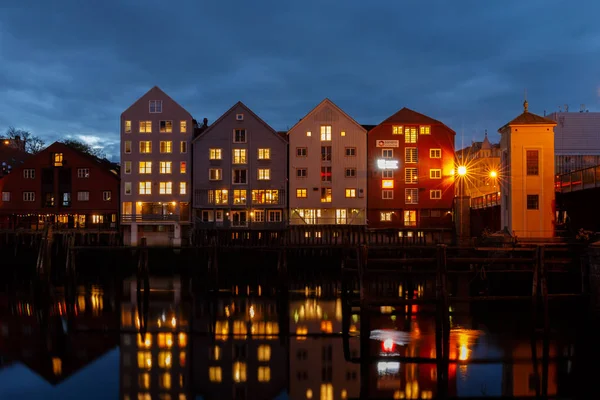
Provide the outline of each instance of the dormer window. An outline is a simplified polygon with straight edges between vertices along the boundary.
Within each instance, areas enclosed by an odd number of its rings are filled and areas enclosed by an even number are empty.
[[[53,156],[53,163],[55,167],[62,166],[63,166],[63,153],[54,153]]]
[[[150,100],[149,103],[149,112],[152,113],[162,113],[162,101],[160,100]]]

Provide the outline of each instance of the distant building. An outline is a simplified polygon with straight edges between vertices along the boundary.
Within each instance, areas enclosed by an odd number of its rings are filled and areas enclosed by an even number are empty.
[[[501,151],[500,144],[494,144],[490,143],[486,130],[484,140],[480,142],[475,142],[470,146],[456,151],[456,156],[457,164],[466,166],[467,170],[467,174],[464,187],[465,191],[464,195],[471,197],[471,207],[478,208],[500,204],[500,191],[499,180],[502,174],[501,167]]]
[[[560,174],[597,165],[600,165],[600,112],[552,112],[545,117],[556,122],[554,139],[555,159],[555,170],[556,174]]]
[[[126,245],[136,246],[141,238],[146,238],[148,245],[180,245],[183,238],[188,237],[191,217],[190,207],[191,193],[191,149],[188,151],[194,132],[195,122],[190,114],[159,88],[155,86],[121,114],[121,192],[123,237]]]
[[[369,206],[368,219],[370,228],[395,228],[412,227],[419,228],[442,227],[451,227],[451,212],[454,195],[454,142],[455,132],[441,122],[404,107],[399,111],[369,131],[368,136]]]
[[[279,134],[242,103],[238,102],[193,140],[194,164],[194,206],[197,228],[227,228],[282,229],[286,226],[287,216],[287,138]]]
[[[366,130],[331,101],[326,98],[288,131],[289,148],[289,191],[290,225],[366,225],[367,188],[366,152]]]
[[[119,167],[107,160],[103,160],[75,149],[60,142],[56,142],[40,152],[28,158],[0,180],[0,225],[6,228],[21,228],[38,229],[48,222],[59,228],[100,229],[118,229],[117,218],[119,207]]]
[[[518,237],[548,238],[554,236],[555,209],[554,166],[554,128],[557,124],[552,120],[528,112],[528,102],[524,101],[524,112],[498,130],[501,135],[502,165],[501,194],[501,226],[507,229]]]

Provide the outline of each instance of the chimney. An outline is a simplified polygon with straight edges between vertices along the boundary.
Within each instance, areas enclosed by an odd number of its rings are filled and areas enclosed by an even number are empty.
[[[203,120],[203,128],[206,128],[208,125],[208,120],[209,119],[205,118]]]

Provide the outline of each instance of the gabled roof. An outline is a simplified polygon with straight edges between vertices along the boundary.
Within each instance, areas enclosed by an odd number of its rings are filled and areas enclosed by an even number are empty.
[[[157,86],[154,86],[148,91],[134,102],[124,111],[123,111],[121,115],[125,114],[126,113],[133,107],[148,95],[152,93],[158,92],[172,101],[178,106],[187,112],[191,117],[191,112],[190,114],[188,110],[183,107],[165,92]]]
[[[366,129],[346,113],[328,98],[326,98],[323,100],[308,113],[288,130],[287,134],[289,135],[295,128],[299,124],[317,111],[322,105],[327,104],[334,108],[352,122],[358,127],[366,133]]]
[[[378,125],[367,125],[363,124],[361,125],[367,132],[369,131],[377,126]]]
[[[518,116],[500,128],[498,131],[500,133],[510,126],[521,125],[537,125],[535,124],[544,125],[551,125],[555,126],[558,124],[553,120],[528,112],[528,103],[526,100],[523,105],[524,109],[523,113]]]
[[[240,101],[239,101],[223,114],[214,122],[195,137],[192,141],[192,143],[202,137],[206,135],[216,126],[230,114],[231,114],[234,109],[239,106],[246,110],[249,114],[255,118],[262,124],[282,141],[287,142],[280,134],[276,131],[256,114]]]
[[[403,108],[382,122],[381,124],[393,123],[400,124],[436,125],[440,125],[444,126],[452,132],[455,133],[453,130],[440,121],[405,107]]]

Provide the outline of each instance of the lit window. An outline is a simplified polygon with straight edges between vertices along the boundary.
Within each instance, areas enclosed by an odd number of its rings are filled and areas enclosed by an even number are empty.
[[[417,131],[416,127],[405,127],[405,143],[417,143]]]
[[[321,331],[325,333],[332,333],[332,321],[321,321]]]
[[[221,160],[222,158],[222,149],[218,148],[213,148],[209,149],[209,159],[212,160]]]
[[[211,349],[210,354],[210,359],[214,361],[219,361],[221,352],[220,353],[220,348],[219,346],[215,346]]]
[[[307,131],[306,134],[307,137],[311,137],[311,132],[309,131]]]
[[[181,141],[180,144],[180,153],[183,154],[187,153],[187,141]]]
[[[321,202],[324,203],[331,203],[332,201],[332,188],[321,188]]]
[[[52,357],[53,373],[57,376],[58,376],[62,374],[62,360],[59,358],[55,358],[57,357],[53,358]]]
[[[150,370],[152,367],[152,356],[150,351],[141,351],[139,352],[138,353],[138,368]]]
[[[382,191],[382,199],[386,199],[388,200],[393,199],[393,190],[387,189],[383,190]]]
[[[209,180],[214,181],[222,180],[222,169],[211,168],[210,170],[209,168]]]
[[[173,338],[171,333],[159,333],[158,336],[158,346],[161,348],[171,348],[173,344]]]
[[[235,164],[246,164],[246,149],[233,149],[233,158],[232,163]]]
[[[172,142],[170,141],[160,141],[159,146],[160,144],[160,153],[172,153]]]
[[[159,352],[158,357],[158,364],[160,368],[170,369],[172,365],[172,356],[170,351],[162,351],[164,352]]]
[[[152,122],[150,121],[139,121],[139,133],[151,133],[152,131]]]
[[[150,181],[147,181],[143,182],[139,182],[139,194],[142,195],[150,195],[151,193],[151,183]]]
[[[356,189],[354,188],[346,188],[345,191],[345,197],[348,198],[352,198],[356,197]]]
[[[269,160],[270,158],[270,149],[268,148],[259,148],[258,151],[258,159],[261,160]]]
[[[139,143],[140,153],[143,154],[148,154],[152,153],[152,142],[150,141],[140,141]]]
[[[136,335],[137,337],[137,343],[139,348],[150,348],[152,343],[152,338],[151,334],[147,333],[144,335],[140,334]]]
[[[270,367],[263,366],[259,366],[261,367],[258,367],[258,381],[261,382],[269,382],[270,380]]]
[[[271,347],[268,345],[260,345],[258,348],[258,360],[261,361],[269,361],[271,357]]]
[[[54,157],[53,158],[54,162],[54,166],[63,166],[63,153],[54,153]]]
[[[393,178],[392,180],[386,179],[388,180],[382,180],[382,188],[387,189],[393,189],[394,187],[394,182]]]
[[[407,147],[409,148],[405,148],[405,163],[417,163],[418,161],[418,149],[414,147]]]
[[[307,196],[307,189],[305,188],[300,188],[296,189],[296,197],[299,198],[306,198]]]
[[[333,400],[333,386],[330,382],[326,384],[321,384],[321,392],[320,399],[323,400]]]
[[[172,194],[172,182],[159,182],[159,194]]]
[[[441,158],[441,149],[430,149],[430,158]]]
[[[124,129],[125,133],[131,133],[132,125],[130,120],[126,120],[124,123]]]
[[[141,389],[149,389],[150,387],[150,374],[148,373],[140,373],[138,377],[138,384]]]
[[[180,122],[180,133],[186,133],[187,131],[187,121],[183,120],[181,121]]]
[[[179,188],[179,192],[182,196],[183,195],[187,194],[187,183],[185,182],[180,182]]]
[[[228,204],[228,190],[224,189],[220,190],[209,190],[208,195],[208,203],[210,204],[214,204],[221,205]]]
[[[279,191],[276,189],[267,189],[265,190],[252,190],[251,195],[252,193],[252,204],[279,204]]]
[[[185,351],[181,351],[179,355],[179,362],[180,366],[184,367],[186,364],[186,353]]]
[[[182,348],[186,347],[187,345],[187,337],[186,333],[181,332],[178,336],[179,343],[179,347]]]
[[[246,204],[246,190],[233,190],[233,204],[236,205],[241,205]]]
[[[132,146],[131,141],[125,141],[124,144],[124,153],[129,154],[132,152]]]
[[[173,129],[173,125],[172,121],[159,121],[159,132],[164,133],[172,133]]]
[[[150,161],[140,161],[139,164],[139,173],[142,174],[151,174],[152,166],[152,162]]]
[[[92,223],[95,224],[100,224],[104,222],[104,216],[102,215],[92,215]]]
[[[431,132],[431,127],[429,126],[420,126],[420,134],[423,135],[429,135]]]
[[[405,210],[404,213],[404,225],[407,226],[416,226],[416,220],[417,214],[416,210]]]
[[[418,169],[416,168],[406,168],[405,171],[405,183],[410,184],[408,183],[413,183],[413,184],[418,182]]]
[[[345,137],[346,136],[346,132],[345,131],[341,131],[340,136]]]
[[[222,380],[222,372],[221,367],[212,366],[214,367],[209,367],[209,380],[212,382],[221,382]]]
[[[246,130],[244,129],[235,129],[234,131],[233,138],[233,142],[236,143],[246,143]]]
[[[380,212],[380,221],[386,222],[390,222],[392,220],[392,216],[393,212],[389,211],[382,211],[384,212]]]
[[[172,170],[172,162],[170,161],[161,161],[159,165],[160,166],[159,171],[160,174],[171,174]]]
[[[392,129],[392,134],[395,135],[399,135],[403,134],[403,126],[393,126]]]
[[[408,204],[418,204],[418,189],[416,188],[406,188],[405,191],[405,203]]]
[[[186,161],[181,161],[180,164],[180,173],[182,174],[186,174],[187,172],[187,165]]]
[[[441,199],[442,197],[442,191],[440,190],[431,190],[430,193],[430,199]]]
[[[258,172],[258,180],[270,180],[270,169],[260,169],[259,167]]]
[[[149,112],[152,113],[162,113],[162,100],[150,100],[149,103]]]
[[[430,169],[430,179],[441,179],[441,169]]]
[[[241,362],[235,362],[233,365],[233,378],[235,382],[246,382],[246,364]]]
[[[159,384],[162,389],[170,389],[171,387],[171,374],[169,373],[165,373],[161,375],[160,378]]]
[[[324,126],[321,126],[320,129],[321,137],[321,141],[331,141],[331,137],[332,127],[328,125]]]

